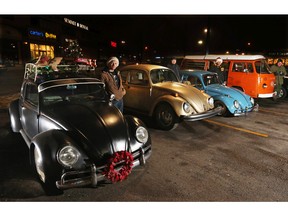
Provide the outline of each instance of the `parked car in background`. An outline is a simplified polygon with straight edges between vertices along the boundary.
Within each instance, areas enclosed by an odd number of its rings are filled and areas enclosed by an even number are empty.
[[[9,109],[12,130],[21,134],[29,148],[30,160],[47,194],[61,193],[65,189],[74,187],[89,186],[96,187],[99,181],[108,180],[115,182],[125,179],[134,167],[144,164],[151,154],[151,137],[143,122],[139,119],[130,115],[125,116],[110,102],[114,97],[108,98],[103,83],[95,78],[83,78],[74,75],[79,73],[70,73],[70,69],[59,66],[57,74],[47,66],[40,66],[30,63],[25,66],[25,74],[21,90],[20,98],[11,103]],[[72,76],[67,78],[66,71]]]
[[[265,57],[261,55],[224,55],[213,54],[209,55],[191,55],[185,56],[181,64],[180,69],[183,70],[187,70],[191,69],[196,70],[208,70],[216,59],[218,57],[223,59],[222,65],[224,72],[227,72],[228,76],[227,82],[227,86],[236,88],[240,90],[254,98],[270,98],[275,97],[277,93],[274,89],[275,85],[275,77],[273,73],[271,73],[270,69]]]
[[[196,71],[186,70],[180,72],[183,81],[201,90],[210,95],[214,98],[214,102],[215,106],[219,106],[223,109],[220,114],[224,116],[239,116],[244,115],[258,108],[254,101],[252,97],[237,89],[220,84],[217,74],[212,72],[206,71]]]
[[[7,67],[5,65],[1,64],[0,65],[0,72],[6,71],[7,69]]]
[[[128,110],[141,113],[154,118],[158,127],[164,130],[172,130],[182,121],[195,121],[211,117],[217,115],[221,111],[221,107],[214,108],[214,101],[212,97],[194,87],[179,82],[174,72],[168,68],[163,66],[146,64],[140,64],[138,65],[129,65],[121,68],[121,73],[123,81],[123,85],[126,90],[126,94],[124,97],[124,111]]]

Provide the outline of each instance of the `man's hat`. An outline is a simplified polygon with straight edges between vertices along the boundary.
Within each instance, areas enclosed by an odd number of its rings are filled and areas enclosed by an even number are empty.
[[[223,63],[223,59],[222,61],[221,57],[217,57],[216,59],[216,63],[221,64]]]

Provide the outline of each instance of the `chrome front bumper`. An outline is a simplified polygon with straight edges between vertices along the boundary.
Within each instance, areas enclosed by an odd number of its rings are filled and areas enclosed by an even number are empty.
[[[237,116],[242,116],[246,115],[250,112],[254,111],[258,111],[259,110],[259,106],[260,105],[256,104],[251,108],[248,108],[244,110],[236,110],[234,114],[232,115]]]
[[[104,168],[105,170],[105,166],[98,167],[94,164],[93,163],[90,167],[84,170],[78,171],[70,171],[66,172],[61,176],[61,180],[55,182],[58,189],[65,189],[77,187],[89,186],[96,187],[99,181],[103,181],[105,179],[105,175],[103,173]],[[151,146],[144,148],[142,148],[138,151],[133,153],[133,158],[138,158],[133,161],[133,165],[132,169],[140,165],[145,165],[146,161],[151,155],[152,151]]]
[[[212,117],[217,115],[220,114],[220,113],[222,109],[221,107],[217,107],[213,109],[203,113],[191,115],[189,116],[181,116],[181,119],[185,121],[195,121],[204,119]]]

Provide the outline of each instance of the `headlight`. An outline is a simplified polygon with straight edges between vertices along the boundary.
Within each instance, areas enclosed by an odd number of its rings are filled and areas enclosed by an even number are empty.
[[[149,137],[147,129],[141,126],[137,128],[136,133],[135,135],[137,140],[142,143],[146,143],[148,139],[148,135]]]
[[[58,162],[64,166],[71,167],[78,161],[80,154],[78,150],[75,147],[71,146],[64,146],[58,153]]]
[[[214,100],[213,97],[210,97],[208,100],[208,104],[211,106],[215,105],[214,104]]]
[[[234,106],[237,110],[240,106],[239,103],[236,99],[234,102]]]
[[[186,113],[190,113],[191,111],[191,107],[189,103],[185,102],[183,105],[183,109]]]
[[[254,98],[253,99],[251,96],[250,101],[253,106],[255,102],[254,103]]]

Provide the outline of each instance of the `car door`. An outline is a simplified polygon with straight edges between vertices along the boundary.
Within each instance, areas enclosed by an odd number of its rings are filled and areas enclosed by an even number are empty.
[[[31,139],[37,134],[38,134],[38,113],[39,97],[38,93],[37,86],[35,83],[31,83],[29,82],[24,85],[24,94],[22,100],[20,110],[21,108],[21,123],[24,131],[30,140]]]
[[[132,70],[126,71],[122,71],[121,74],[123,78],[124,76],[125,81],[124,86],[126,90],[126,94],[124,97],[124,106],[125,108],[146,113],[148,113],[150,106],[151,108],[150,95],[150,90],[151,88],[147,74],[147,72],[143,70],[133,69]]]
[[[257,85],[255,85],[257,80],[257,77],[255,80],[255,75],[253,72],[253,67],[252,62],[244,61],[234,61],[232,62],[231,71],[229,72],[228,81],[228,86],[230,87],[234,87],[239,88],[249,95],[255,95],[257,89]]]

